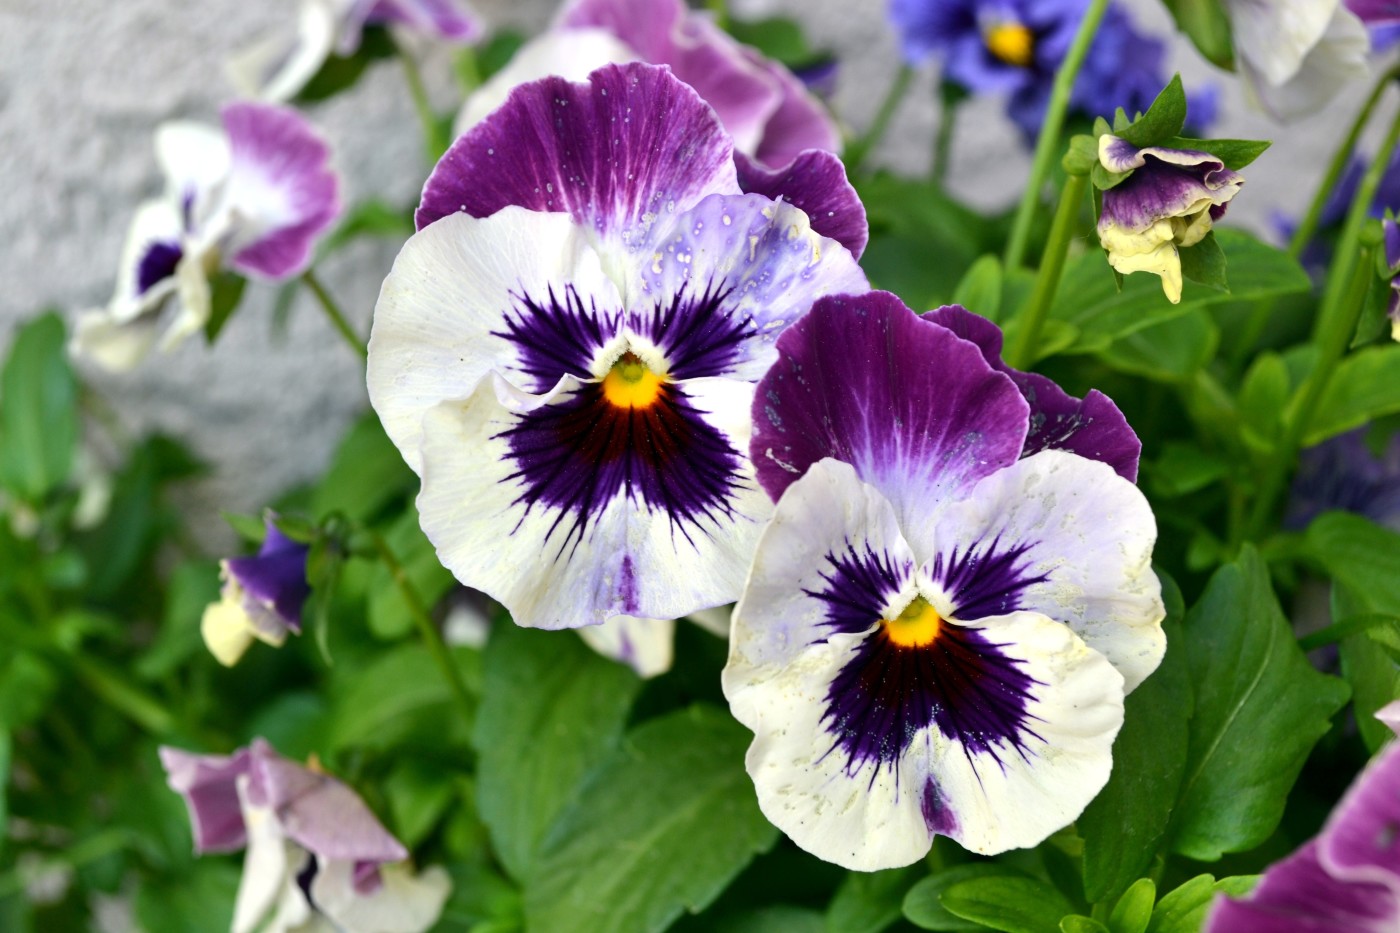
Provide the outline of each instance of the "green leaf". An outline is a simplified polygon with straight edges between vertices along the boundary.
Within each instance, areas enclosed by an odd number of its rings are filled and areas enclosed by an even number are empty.
[[[455,582],[453,575],[441,565],[434,547],[421,530],[416,508],[411,502],[385,535],[386,542],[398,559],[409,580],[429,610],[451,589]],[[367,624],[376,636],[388,640],[400,638],[412,631],[414,625],[413,616],[400,588],[386,566],[380,561],[373,572],[367,611]]]
[[[1101,161],[1095,161],[1089,170],[1093,187],[1099,191],[1105,191],[1114,188],[1131,177],[1132,172],[1114,172],[1104,167]]]
[[[439,751],[445,747],[466,745],[472,723],[466,722],[445,679],[425,647],[415,643],[403,645],[388,652],[367,667],[335,680],[329,740],[332,749],[355,747],[382,749],[413,745]],[[455,648],[451,655],[469,688],[480,682],[479,655],[470,649]]]
[[[1078,134],[1072,137],[1067,151],[1062,160],[1062,166],[1067,174],[1082,175],[1090,174],[1096,166],[1101,166],[1098,155],[1098,143],[1097,136],[1102,134],[1096,131],[1095,135]],[[1109,130],[1105,126],[1104,133]]]
[[[1238,876],[1221,879],[1218,883],[1210,874],[1203,874],[1191,879],[1163,897],[1153,910],[1147,933],[1199,933],[1211,904],[1216,895],[1221,893],[1235,897],[1245,895],[1257,881],[1257,876]]]
[[[1193,150],[1205,152],[1218,158],[1227,168],[1237,171],[1249,165],[1271,146],[1271,142],[1259,140],[1219,139],[1205,140],[1192,138],[1178,137],[1168,141],[1165,145],[1169,148]]]
[[[827,909],[825,927],[831,933],[879,933],[900,919],[905,895],[917,879],[925,873],[921,865],[868,873],[854,872],[848,874]]]
[[[1109,923],[1112,933],[1144,933],[1148,926],[1156,899],[1156,886],[1150,878],[1142,878],[1137,881],[1124,893],[1115,906],[1109,918]]]
[[[940,899],[944,907],[951,913],[1007,933],[1060,933],[1059,921],[1066,915],[1074,913],[1074,906],[1052,885],[1034,878],[1002,877],[989,877],[963,881],[953,885],[943,892]]]
[[[1400,615],[1400,535],[1357,515],[1343,512],[1328,512],[1319,517],[1310,524],[1304,536],[1303,545],[1307,554],[1322,565],[1334,582],[1344,587],[1357,603],[1357,612],[1371,612]]]
[[[1400,643],[1400,622],[1392,622],[1383,629],[1367,631],[1343,640],[1340,644],[1340,656],[1343,673],[1352,688],[1354,715],[1363,739],[1373,753],[1395,736],[1390,728],[1376,719],[1375,714],[1379,709],[1400,696],[1400,652],[1395,649]]]
[[[1307,292],[1312,286],[1302,267],[1282,250],[1278,250],[1241,231],[1224,228],[1214,232],[1229,264],[1233,291],[1229,294],[1189,284],[1179,305],[1173,305],[1163,296],[1157,276],[1127,276],[1120,292],[1100,249],[1089,250],[1068,262],[1050,312],[1051,319],[1069,322],[1080,330],[1078,342],[1069,352],[1096,352],[1111,342],[1141,329],[1223,301],[1247,301]]]
[[[1394,293],[1389,274],[1385,278],[1378,277],[1372,280],[1367,290],[1358,324],[1348,349],[1353,349],[1373,343],[1379,339],[1390,336],[1393,331],[1393,325],[1388,315],[1389,303]]]
[[[190,873],[176,878],[153,879],[141,885],[135,897],[135,915],[141,929],[151,933],[223,933],[232,926],[234,901],[239,887],[240,871],[237,865],[227,860],[203,859],[194,863]]]
[[[452,770],[434,762],[413,758],[399,759],[381,785],[393,819],[394,834],[407,848],[414,849],[430,834],[457,796],[458,788],[454,786]]]
[[[13,749],[11,732],[4,723],[0,721],[0,854],[5,850],[5,842],[8,838],[8,798],[7,789],[9,785],[13,754]]]
[[[941,900],[943,893],[952,887],[965,881],[988,878],[1018,878],[1023,876],[1012,868],[998,863],[983,861],[946,868],[915,884],[906,895],[902,907],[905,918],[921,929],[940,931],[975,931],[987,929],[984,925],[950,913]]]
[[[200,622],[205,608],[220,597],[219,567],[215,562],[202,560],[182,562],[171,574],[165,595],[165,608],[159,633],[151,647],[137,662],[135,668],[137,675],[145,680],[158,680],[169,675],[201,650]]]
[[[1217,455],[1204,451],[1192,444],[1177,442],[1167,442],[1161,455],[1156,461],[1145,461],[1145,471],[1150,488],[1156,498],[1171,498],[1186,495],[1199,490],[1229,474],[1229,465]]]
[[[969,268],[953,293],[952,302],[991,320],[997,320],[1000,314],[1003,288],[1002,266],[999,257],[990,254],[979,257]]]
[[[1089,917],[1081,915],[1070,915],[1063,918],[1060,922],[1061,933],[1110,933],[1110,929],[1102,923]]]
[[[375,60],[391,57],[395,54],[395,45],[386,28],[372,25],[363,28],[360,44],[355,53],[349,56],[330,55],[317,72],[296,94],[294,102],[302,105],[321,101],[347,90],[357,82],[367,67]]]
[[[205,343],[212,345],[216,340],[238,306],[246,285],[246,278],[230,271],[221,271],[210,278],[210,314],[204,326]]]
[[[348,210],[335,230],[322,241],[318,254],[322,258],[333,254],[349,243],[365,237],[382,237],[390,239],[405,240],[414,233],[413,210],[408,208],[395,207],[380,199],[371,198],[357,203]]]
[[[598,768],[579,800],[551,829],[525,890],[527,928],[582,933],[652,933],[668,926],[684,909],[697,912],[713,901],[756,853],[769,849],[778,835],[759,810],[742,759],[752,736],[724,711],[708,706],[695,706],[647,722],[630,732],[620,749]]]
[[[1157,146],[1178,135],[1185,123],[1187,103],[1180,75],[1175,73],[1166,86],[1156,97],[1145,113],[1116,135],[1137,147]]]
[[[58,687],[59,679],[51,664],[32,653],[8,646],[0,655],[0,726],[12,732],[37,720],[47,709]]]
[[[1221,68],[1228,70],[1234,70],[1234,57],[1231,22],[1221,0],[1163,0],[1172,14],[1180,30],[1187,35],[1206,59]]]
[[[64,322],[51,311],[22,325],[16,333],[0,377],[0,485],[27,502],[39,504],[47,495],[65,483],[70,475],[78,434],[77,383],[66,359]]]
[[[322,480],[313,493],[311,513],[318,520],[335,511],[342,511],[352,522],[370,521],[395,499],[408,496],[417,486],[417,479],[383,430],[377,417],[371,412],[356,422],[340,443]]]
[[[788,905],[773,905],[734,915],[724,915],[720,928],[726,933],[827,933],[829,928],[820,912]]]
[[[517,881],[530,876],[546,832],[559,816],[577,801],[584,777],[614,751],[641,680],[626,667],[600,657],[577,639],[560,633],[533,631],[508,624],[496,626],[483,656],[483,697],[473,738],[479,757],[477,802],[482,819],[491,832],[500,861]],[[634,794],[651,786],[639,784],[631,788]]]
[[[1315,414],[1304,439],[1305,446],[1311,446],[1333,436],[1364,424],[1378,417],[1400,411],[1400,344],[1390,343],[1386,345],[1362,348],[1341,361],[1319,400]]]
[[[1262,452],[1271,452],[1280,440],[1283,427],[1283,417],[1292,387],[1287,365],[1277,353],[1266,351],[1258,355],[1246,374],[1240,391],[1238,408],[1243,422],[1243,437],[1248,446]]]
[[[1188,764],[1174,821],[1174,851],[1201,860],[1215,860],[1226,852],[1243,851],[1262,843],[1278,825],[1288,794],[1313,744],[1330,728],[1330,718],[1348,700],[1346,683],[1315,671],[1301,652],[1274,594],[1266,566],[1252,547],[1245,547],[1237,562],[1221,567],[1211,579],[1200,602],[1188,614],[1185,633],[1195,705],[1190,731]]]
[[[223,519],[242,540],[250,544],[261,544],[266,537],[266,527],[263,517],[259,516],[245,515],[221,510],[220,514]]]
[[[794,70],[810,67],[828,60],[830,56],[812,49],[799,23],[785,16],[758,20],[741,20],[730,18],[726,26],[728,32],[741,42],[757,49],[769,58],[774,59]]]
[[[1188,723],[1193,709],[1185,641],[1179,611],[1181,600],[1174,580],[1163,578],[1164,592],[1178,612],[1163,621],[1169,647],[1160,667],[1125,700],[1125,721],[1113,745],[1114,766],[1108,783],[1075,823],[1084,843],[1083,870],[1085,896],[1091,903],[1118,896],[1146,871],[1164,840],[1185,771],[1188,751]]]
[[[1228,293],[1230,289],[1227,281],[1225,257],[1217,242],[1214,231],[1211,231],[1195,245],[1178,249],[1183,278]]]
[[[1193,310],[1182,316],[1138,330],[1121,338],[1098,354],[1099,359],[1116,370],[1167,383],[1181,383],[1190,379],[1213,359],[1220,340],[1219,330],[1210,316],[1202,310]]]

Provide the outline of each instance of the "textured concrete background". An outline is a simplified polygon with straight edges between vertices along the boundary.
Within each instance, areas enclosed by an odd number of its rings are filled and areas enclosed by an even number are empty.
[[[151,133],[161,120],[179,116],[216,123],[219,104],[233,94],[221,70],[224,57],[271,30],[294,28],[294,0],[0,0],[0,348],[8,343],[14,324],[41,308],[54,305],[70,315],[108,300],[118,253],[134,206],[162,186],[151,150]],[[184,439],[216,469],[186,496],[192,520],[212,547],[227,539],[215,517],[219,508],[254,511],[279,490],[318,474],[348,420],[367,405],[361,369],[304,295],[297,300],[288,332],[275,336],[270,325],[274,288],[254,284],[214,353],[194,339],[169,356],[154,356],[128,377],[85,372],[134,431],[161,430]],[[354,91],[310,112],[334,145],[348,204],[372,194],[408,205],[425,177],[420,134],[398,68],[391,61],[374,67]],[[1231,221],[1260,229],[1272,210],[1298,212],[1365,89],[1354,87],[1318,116],[1282,131],[1246,108],[1231,76],[1213,73],[1181,38],[1173,40],[1173,62],[1188,78],[1216,80],[1225,89],[1219,135],[1276,139],[1275,147],[1251,169],[1248,186],[1231,208]],[[814,43],[836,49],[843,63],[835,106],[841,120],[858,129],[866,127],[899,61],[880,0],[731,0],[740,15],[789,14],[803,20]],[[954,189],[976,205],[1003,206],[1020,190],[1028,160],[994,100],[965,107],[949,176]],[[358,328],[366,331],[376,294],[398,244],[361,243],[329,261],[322,273]],[[897,116],[881,160],[912,173],[926,168],[934,124],[930,75],[923,75]],[[538,29],[552,14],[554,0],[475,0],[477,10],[493,24]],[[1139,24],[1165,36],[1171,24],[1156,0],[1129,3]],[[444,60],[430,63],[429,79],[443,109],[455,106]]]

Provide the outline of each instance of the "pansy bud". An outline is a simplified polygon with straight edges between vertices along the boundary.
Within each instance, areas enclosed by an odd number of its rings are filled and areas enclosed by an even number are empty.
[[[221,561],[222,590],[220,600],[206,608],[201,624],[201,632],[208,648],[218,661],[226,666],[233,666],[256,638],[277,647],[285,641],[288,631],[299,633],[301,609],[309,593],[305,570],[308,547],[286,537],[269,518],[266,525],[267,535],[257,555]]]
[[[1226,205],[1236,194],[1245,179],[1224,165],[1222,160],[1209,153],[1152,146],[1139,148],[1112,134],[1103,134],[1098,141],[1099,162],[1108,172],[1129,176],[1104,192],[1097,232],[1111,264],[1119,273],[1146,271],[1161,276],[1164,293],[1172,303],[1180,302],[1182,283],[1180,249],[1196,245],[1211,231],[1212,223],[1224,214]]]

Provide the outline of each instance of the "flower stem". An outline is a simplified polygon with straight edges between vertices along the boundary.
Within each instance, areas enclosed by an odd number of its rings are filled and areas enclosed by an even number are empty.
[[[1336,643],[1365,631],[1378,625],[1400,622],[1400,618],[1389,614],[1369,613],[1350,617],[1327,626],[1299,639],[1299,647],[1305,652]]]
[[[934,147],[931,165],[931,179],[942,190],[951,160],[951,148],[958,109],[962,96],[966,93],[959,89],[955,91],[946,82],[940,85],[940,105],[939,122],[934,142]]]
[[[1325,207],[1352,158],[1360,137],[1386,87],[1400,75],[1400,66],[1396,66],[1381,76],[1355,118],[1348,134],[1337,149],[1306,213],[1291,237],[1287,252],[1293,259],[1298,259],[1315,236]],[[1264,299],[1254,303],[1240,340],[1236,341],[1231,368],[1238,373],[1250,351],[1256,346],[1276,307],[1276,300]]]
[[[352,349],[362,358],[367,358],[367,347],[365,342],[354,330],[347,320],[336,302],[312,270],[308,269],[302,276],[302,280],[311,291],[334,327]]]
[[[1071,47],[1056,75],[1045,117],[1038,136],[1031,169],[1026,188],[1016,213],[1004,256],[1004,266],[1008,271],[1020,267],[1027,248],[1031,225],[1040,202],[1044,184],[1061,149],[1061,135],[1074,83],[1108,5],[1108,0],[1090,0]]]
[[[848,175],[854,175],[870,152],[882,139],[895,112],[906,94],[914,73],[913,68],[905,64],[897,71],[870,127],[847,148],[845,161]]]
[[[1075,225],[1088,183],[1088,176],[1071,174],[1067,177],[1050,231],[1032,293],[1025,309],[1016,319],[1016,327],[1011,334],[1005,358],[1008,365],[1018,369],[1026,369],[1034,362],[1037,343],[1061,277]]]
[[[76,653],[68,658],[77,677],[96,695],[151,734],[158,737],[170,734],[175,729],[176,719],[160,702],[146,693],[139,687],[123,678],[120,673],[103,664]]]
[[[406,80],[415,108],[423,128],[425,146],[429,162],[434,164],[445,153],[451,142],[444,127],[440,121],[429,100],[419,67],[412,54],[401,43],[398,47],[398,56],[403,66]]]
[[[470,723],[475,714],[475,705],[436,625],[430,617],[421,596],[390,546],[378,532],[366,527],[365,532],[370,536],[381,560],[389,571],[407,606],[427,649],[447,682],[456,702]]]

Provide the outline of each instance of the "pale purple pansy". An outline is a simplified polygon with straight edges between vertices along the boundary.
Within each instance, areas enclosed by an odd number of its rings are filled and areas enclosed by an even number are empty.
[[[552,74],[578,81],[600,66],[635,60],[668,65],[679,79],[691,85],[714,108],[738,150],[770,168],[783,167],[808,149],[838,151],[841,136],[825,107],[790,70],[735,40],[703,14],[689,11],[682,0],[573,0],[562,9],[552,29],[526,44],[506,67],[468,98],[457,120],[457,133],[463,133],[506,99],[511,87]]]
[[[473,42],[483,34],[482,24],[470,8],[457,0],[301,0],[296,32],[271,35],[236,55],[227,63],[228,74],[241,92],[267,101],[284,102],[293,99],[333,56],[349,57],[359,49],[366,26],[385,25],[409,35],[457,45]]]
[[[202,329],[210,314],[209,274],[220,268],[267,281],[280,281],[299,274],[308,266],[316,240],[341,212],[337,177],[329,165],[329,149],[319,134],[295,110],[240,101],[223,107],[221,129],[187,122],[164,123],[156,133],[156,152],[167,182],[166,194],[139,207],[120,260],[115,293],[105,309],[84,313],[77,322],[73,350],[114,371],[135,367],[159,338],[165,350]],[[177,314],[162,313],[172,301],[180,306]]]
[[[1243,78],[1249,97],[1261,109],[1280,120],[1294,119],[1320,110],[1347,82],[1367,76],[1370,40],[1363,22],[1339,0],[1221,0],[1230,22],[1237,69]]]
[[[777,340],[778,360],[757,386],[751,449],[761,484],[778,501],[734,615],[723,687],[735,716],[756,734],[746,760],[763,812],[801,847],[850,869],[873,870],[911,863],[926,854],[936,833],[984,854],[1035,844],[1076,817],[1107,780],[1125,695],[1154,670],[1164,653],[1160,588],[1150,565],[1156,526],[1144,496],[1116,471],[1135,468],[1135,443],[1104,443],[1104,462],[1049,445],[1028,450],[1033,404],[991,351],[995,341],[967,341],[937,319],[967,326],[958,309],[920,318],[887,292],[824,299]]]
[[[1102,247],[1107,251],[1110,264],[1120,273],[1147,272],[1160,276],[1165,296],[1174,303],[1180,302],[1182,283],[1180,249],[1197,245],[1211,230],[1213,222],[1223,216],[1228,202],[1237,194],[1245,178],[1227,167],[1218,157],[1203,152],[1156,147],[1138,147],[1109,133],[1098,137],[1099,162],[1109,173],[1130,173],[1127,178],[1104,192],[1097,230]]]
[[[522,625],[547,628],[580,627],[620,616],[670,620],[735,599],[771,504],[755,483],[747,454],[753,384],[771,363],[776,336],[824,294],[864,291],[866,280],[847,248],[814,232],[807,215],[791,203],[739,191],[731,143],[709,106],[665,68],[635,63],[598,69],[584,85],[553,77],[517,88],[503,108],[453,144],[425,185],[416,233],[401,252],[376,305],[368,368],[370,398],[387,432],[424,483],[418,502],[423,529],[458,579],[499,599]]]
[[[1368,429],[1363,427],[1334,437],[1302,452],[1298,470],[1294,478],[1284,524],[1290,530],[1302,531],[1317,517],[1328,510],[1342,510],[1361,515],[1380,525],[1400,532],[1400,433],[1393,434],[1379,454],[1373,452],[1366,439]]]
[[[265,740],[258,739],[230,756],[200,755],[165,746],[159,750],[169,786],[184,798],[191,820],[197,853],[246,850],[243,874],[235,904],[233,932],[301,930],[305,924],[327,921],[343,933],[418,933],[436,922],[451,886],[446,872],[436,866],[415,876],[403,862],[410,854],[383,826],[353,790],[336,779],[280,756]]]
[[[1294,854],[1270,867],[1248,897],[1238,900],[1222,897],[1214,904],[1204,928],[1205,933],[1293,933],[1299,931],[1336,931],[1340,933],[1388,933],[1400,928],[1400,742],[1392,741],[1373,758],[1342,798],[1319,834]],[[1375,715],[1394,730],[1400,719],[1400,699],[1379,710]]]
[[[207,607],[201,620],[201,633],[208,649],[220,663],[229,666],[235,665],[255,639],[276,647],[283,644],[289,632],[299,634],[302,607],[310,591],[306,576],[306,563],[309,547],[285,536],[269,517],[266,521],[266,535],[257,555],[227,559],[220,562],[222,582],[221,599]]]

